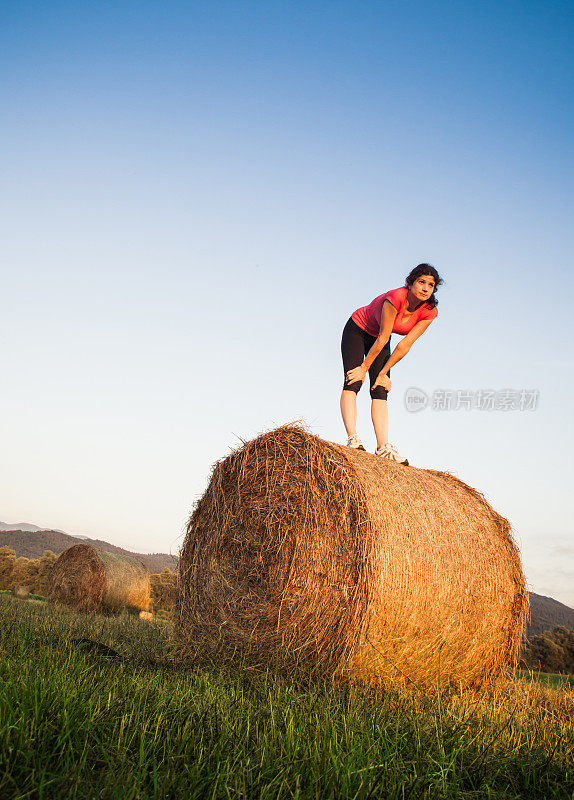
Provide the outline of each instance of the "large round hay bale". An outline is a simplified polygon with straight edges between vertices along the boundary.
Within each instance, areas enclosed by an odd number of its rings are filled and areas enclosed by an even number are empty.
[[[244,656],[249,662],[285,670],[300,669],[386,683],[406,682],[424,686],[475,686],[500,675],[517,656],[529,604],[519,556],[508,521],[493,510],[482,495],[449,473],[403,466],[317,438],[298,426],[288,425],[258,437],[215,465],[209,486],[190,517],[179,563],[180,577],[175,619],[177,635],[190,652],[223,660]]]
[[[13,597],[20,599],[29,599],[30,595],[30,588],[27,586],[19,585],[12,588],[12,593]]]
[[[47,594],[49,600],[85,612],[99,611],[116,613],[124,609],[135,612],[147,609],[150,599],[150,580],[148,568],[143,564],[123,556],[96,548],[86,543],[82,543],[71,547],[62,553],[55,562],[48,581]]]

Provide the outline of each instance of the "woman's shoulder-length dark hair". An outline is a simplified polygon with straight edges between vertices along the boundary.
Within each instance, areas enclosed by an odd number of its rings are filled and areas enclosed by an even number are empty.
[[[431,265],[427,263],[421,263],[411,270],[411,271],[405,280],[405,285],[410,288],[417,279],[423,275],[428,275],[432,276],[435,282],[434,288],[432,294],[426,302],[426,306],[432,309],[438,305],[438,300],[436,297],[436,291],[439,285],[440,285],[444,282],[435,268]]]

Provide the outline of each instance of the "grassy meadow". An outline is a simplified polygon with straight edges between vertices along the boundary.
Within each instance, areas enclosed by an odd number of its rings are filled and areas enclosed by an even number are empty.
[[[519,675],[491,691],[447,696],[370,694],[326,684],[295,685],[271,675],[249,672],[238,665],[235,671],[209,671],[179,664],[170,651],[170,624],[127,617],[82,616],[35,601],[22,601],[0,594],[0,798],[121,798],[127,800],[150,798],[344,798],[368,800],[372,798],[530,798],[574,798],[574,689],[567,683],[543,683],[531,675]],[[80,638],[96,641],[120,655],[79,642]]]

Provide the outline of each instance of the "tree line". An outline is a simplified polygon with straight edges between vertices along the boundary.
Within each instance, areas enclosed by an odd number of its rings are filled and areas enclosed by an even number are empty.
[[[521,666],[530,669],[551,673],[565,673],[570,674],[574,673],[574,630],[561,626],[557,626],[551,631],[547,631],[542,634],[531,636],[524,644],[522,653]]]
[[[12,590],[18,586],[27,586],[32,593],[44,596],[46,591],[46,586],[49,575],[57,557],[52,551],[46,550],[40,559],[29,559],[25,557],[17,557],[15,551],[4,545],[0,550],[0,589]]]

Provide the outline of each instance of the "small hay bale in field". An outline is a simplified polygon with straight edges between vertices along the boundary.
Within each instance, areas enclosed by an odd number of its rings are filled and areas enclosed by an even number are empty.
[[[179,592],[175,615],[176,634],[191,656],[234,661],[240,656],[255,665],[390,684],[410,683],[420,686],[477,686],[498,676],[516,660],[529,604],[519,555],[508,521],[493,510],[482,494],[446,472],[408,467],[319,439],[297,425],[287,425],[255,438],[215,465],[208,488],[189,519],[179,564]]]
[[[29,599],[30,595],[30,588],[27,586],[15,586],[12,590],[13,597],[20,599]]]
[[[148,569],[140,562],[96,548],[86,543],[82,543],[71,547],[62,553],[55,562],[48,581],[47,595],[49,600],[85,612],[98,611],[116,613],[125,608],[134,613],[147,609],[150,599],[150,581]]]
[[[140,611],[139,614],[139,618],[143,620],[148,620],[148,621],[153,619],[153,613],[148,611]]]

